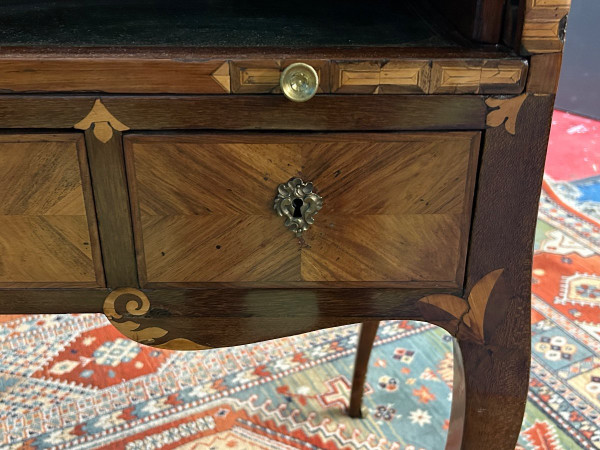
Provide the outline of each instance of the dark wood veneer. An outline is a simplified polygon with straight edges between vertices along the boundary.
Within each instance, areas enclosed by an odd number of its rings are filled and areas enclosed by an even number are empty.
[[[387,95],[360,97],[349,95],[319,96],[306,103],[294,104],[279,96],[110,96],[100,96],[103,103],[116,118],[133,130],[295,130],[318,131],[359,131],[394,130],[398,131],[445,130],[473,130],[485,128],[486,109],[483,96],[449,96]],[[0,128],[15,128],[70,129],[89,113],[98,97],[86,96],[15,95],[11,96],[0,96]]]

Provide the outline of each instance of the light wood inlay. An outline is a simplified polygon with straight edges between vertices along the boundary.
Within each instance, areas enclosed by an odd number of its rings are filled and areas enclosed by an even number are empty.
[[[400,93],[427,93],[429,84],[430,68],[431,62],[427,60],[404,60],[402,61],[393,61],[382,63],[376,61],[354,62],[333,62],[332,67],[332,91],[338,93],[356,93],[377,94]]]
[[[526,78],[527,66],[520,60],[444,60],[433,62],[429,92],[439,94],[468,94],[495,93],[520,93],[523,89]]]
[[[262,285],[269,287],[307,286],[341,282],[419,286],[456,286],[461,280],[478,148],[479,132],[453,133],[356,135],[344,134],[302,136],[266,135],[127,136],[125,140],[127,168],[131,194],[140,281],[144,286],[224,283]],[[315,222],[299,242],[273,211],[273,202],[277,186],[295,176],[314,182],[315,192],[323,197],[323,208],[315,217]]]
[[[91,287],[105,285],[103,276],[86,155],[82,137],[78,135],[32,135],[5,135],[0,137],[0,287]]]
[[[372,61],[354,62],[332,62],[332,92],[339,93],[384,94],[420,94],[424,93],[441,94],[518,93],[522,91],[526,79],[527,65],[525,61],[518,59],[487,60],[481,59],[456,59],[443,60],[394,60],[387,62]]]
[[[261,60],[245,60],[233,61],[230,63],[231,77],[231,92],[237,94],[281,93],[280,80],[281,72],[289,65],[296,62],[303,62],[312,66],[316,71],[319,77],[319,93],[329,93],[329,62],[325,60],[301,60],[263,59]]]
[[[529,94],[526,93],[519,96],[510,98],[488,98],[485,104],[494,109],[492,109],[488,114],[486,122],[486,125],[493,127],[504,125],[509,134],[516,135],[516,125],[519,112],[523,103]]]
[[[481,343],[485,343],[484,322],[485,314],[489,299],[498,279],[505,269],[498,269],[486,275],[474,285],[468,296],[468,300],[447,294],[435,294],[425,297],[419,301],[423,315],[431,322],[443,327],[451,334],[455,336],[461,334],[461,338],[467,340],[473,339]],[[443,311],[451,316],[441,320],[433,314],[427,305]]]
[[[211,76],[227,93],[231,92],[231,85],[230,68],[228,62],[224,62],[221,66],[212,73]]]
[[[103,306],[103,312],[114,327],[121,333],[128,338],[143,344],[156,346],[157,348],[175,350],[199,350],[211,348],[206,346],[200,345],[186,338],[179,337],[175,337],[163,343],[155,345],[156,341],[166,337],[168,339],[171,335],[170,331],[160,327],[153,326],[145,327],[140,323],[140,319],[148,313],[150,309],[150,302],[147,295],[143,292],[135,288],[126,287],[116,289],[110,292],[105,299]]]
[[[521,42],[522,50],[527,53],[546,53],[561,52],[564,45],[564,34],[566,23],[566,18],[570,8],[571,0],[526,0],[525,13]]]
[[[234,77],[233,78],[232,89],[234,93],[267,93],[272,92],[278,88],[281,71],[280,61],[267,61],[256,63],[250,61],[238,64],[233,64]]]
[[[97,99],[94,104],[91,111],[80,121],[72,126],[76,129],[85,130],[92,128],[94,134],[99,141],[103,143],[110,141],[113,135],[113,130],[121,131],[125,131],[129,129],[128,127],[117,119],[109,112],[100,99]]]
[[[426,61],[417,60],[413,61],[390,61],[383,65],[380,72],[380,93],[425,93],[429,82],[430,72],[430,64]]]
[[[184,351],[182,350],[188,351],[205,350],[213,347],[210,347],[198,344],[188,339],[184,338],[175,338],[162,344],[156,345],[152,345],[156,348],[171,350]]]

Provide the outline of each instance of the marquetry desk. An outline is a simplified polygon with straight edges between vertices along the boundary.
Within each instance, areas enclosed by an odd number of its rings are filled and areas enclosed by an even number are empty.
[[[514,448],[526,400],[530,351],[529,319],[532,243],[548,133],[560,64],[568,0],[464,0],[420,2],[303,2],[300,11],[297,3],[225,1],[168,2],[107,0],[102,2],[8,2],[0,11],[0,313],[104,312],[115,328],[133,340],[160,348],[188,350],[237,345],[351,323],[363,322],[349,413],[358,417],[367,362],[379,319],[421,319],[445,328],[455,339],[455,385],[448,448]]]

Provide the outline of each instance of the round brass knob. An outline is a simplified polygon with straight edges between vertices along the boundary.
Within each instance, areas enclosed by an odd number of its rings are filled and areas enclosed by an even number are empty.
[[[319,83],[318,75],[315,69],[309,65],[304,63],[295,63],[288,66],[282,73],[280,79],[280,85],[285,97],[294,102],[304,102],[310,99],[316,94]]]

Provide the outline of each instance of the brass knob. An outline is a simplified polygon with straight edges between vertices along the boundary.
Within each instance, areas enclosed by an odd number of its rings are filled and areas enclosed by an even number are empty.
[[[294,102],[304,102],[310,99],[316,94],[319,83],[318,75],[315,69],[309,65],[304,63],[295,63],[288,66],[282,73],[280,79],[280,85],[285,97]]]

